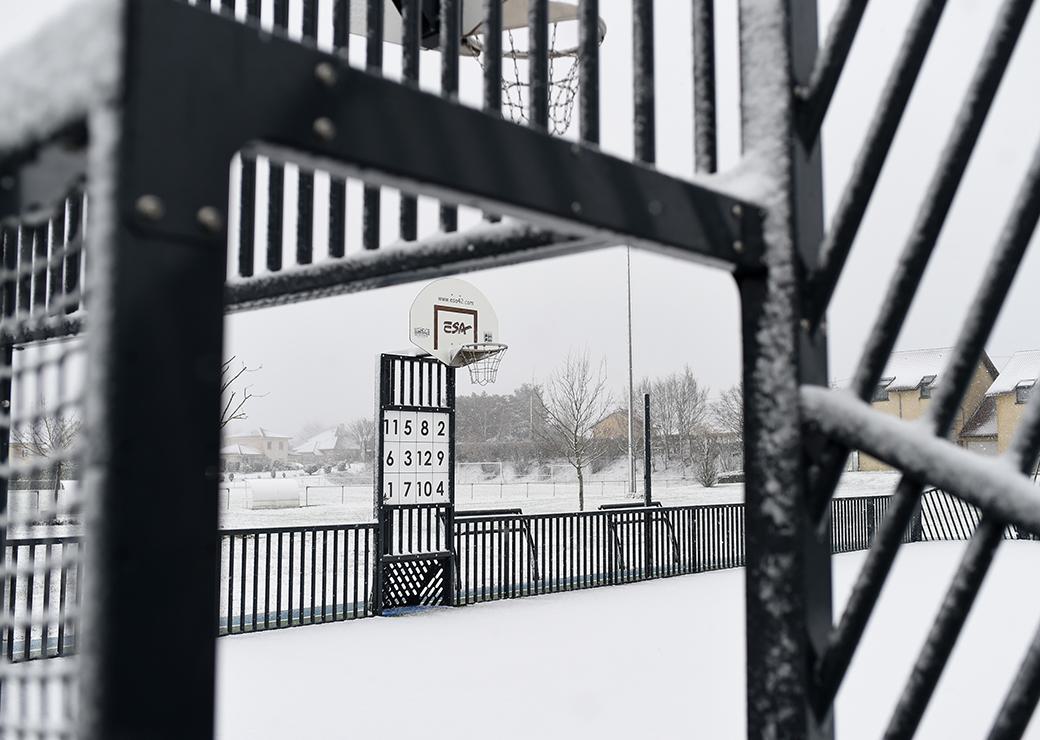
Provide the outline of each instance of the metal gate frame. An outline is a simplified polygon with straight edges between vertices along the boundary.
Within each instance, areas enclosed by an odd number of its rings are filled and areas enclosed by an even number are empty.
[[[16,179],[0,215],[32,207],[31,189],[57,187],[30,177],[40,166],[54,136],[70,128],[88,133],[87,159],[71,169],[89,177],[91,202],[91,395],[87,400],[90,549],[84,607],[82,734],[84,738],[212,737],[216,553],[219,378],[224,307],[258,307],[288,294],[304,297],[342,293],[625,243],[719,266],[733,272],[741,295],[746,429],[748,736],[833,738],[832,703],[926,481],[978,507],[985,512],[892,719],[887,737],[912,736],[1007,524],[1040,533],[1040,503],[1024,473],[1040,450],[1040,395],[1031,402],[1007,462],[981,461],[943,438],[1040,214],[1040,154],[1033,160],[932,406],[930,439],[869,409],[868,400],[899,332],[1032,1],[1005,0],[890,287],[850,393],[827,390],[826,310],[944,6],[944,0],[921,0],[829,233],[823,230],[819,130],[867,3],[844,0],[819,51],[815,2],[740,0],[743,161],[727,179],[674,179],[654,169],[653,2],[634,0],[636,164],[599,152],[597,85],[582,85],[579,144],[553,139],[544,132],[545,112],[536,100],[529,129],[348,67],[338,56],[172,0],[96,0],[116,49],[105,69],[71,69],[68,74],[92,77],[86,93],[51,110],[29,104],[15,139],[0,140],[0,175]],[[282,155],[310,166],[525,219],[535,226],[491,225],[479,234],[428,240],[423,250],[372,253],[224,286],[229,161],[236,152]],[[832,627],[827,505],[849,448],[858,448],[905,472],[843,617]],[[715,170],[713,1],[694,0],[696,157],[701,173]],[[995,738],[1020,735],[1040,694],[1040,637],[1031,647],[995,724]],[[136,404],[157,382],[163,387],[152,413],[175,440],[159,459],[136,431]],[[151,497],[140,497],[133,482],[158,461],[177,460]],[[405,148],[389,121],[440,121],[438,132],[410,127]],[[598,58],[586,32],[580,79],[595,81]],[[144,653],[124,646],[144,643],[144,629],[169,636]],[[581,0],[581,18],[591,29],[596,0]],[[531,79],[544,91],[545,64],[535,59]],[[534,0],[532,22],[544,21],[545,1]],[[469,167],[474,149],[495,167]],[[175,512],[159,504],[165,497],[184,502]]]

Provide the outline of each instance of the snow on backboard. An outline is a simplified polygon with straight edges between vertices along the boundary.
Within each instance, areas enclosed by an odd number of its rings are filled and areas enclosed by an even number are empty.
[[[464,344],[500,342],[497,316],[490,303],[481,291],[468,282],[455,278],[445,278],[427,285],[418,295],[412,305],[409,316],[409,338],[411,342],[428,354],[448,365],[456,366],[455,355]]]

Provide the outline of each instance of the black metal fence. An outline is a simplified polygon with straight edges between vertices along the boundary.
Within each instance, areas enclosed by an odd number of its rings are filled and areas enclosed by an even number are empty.
[[[551,514],[483,513],[457,515],[454,528],[456,560],[455,603],[459,605],[598,587],[743,566],[745,562],[745,527],[743,503],[694,506],[637,508]],[[374,616],[376,523],[224,530],[220,531],[220,636]],[[66,655],[76,651],[75,615],[81,577],[79,536],[8,539],[9,575],[3,585],[0,651],[11,662]],[[902,542],[971,539],[981,519],[977,509],[942,491],[933,489],[923,497],[920,518],[906,527]],[[892,500],[886,495],[834,499],[831,504],[831,547],[834,554],[869,548]],[[404,539],[391,545],[395,553],[441,544],[443,525],[433,510],[418,516],[402,511]],[[1006,527],[1004,539],[1018,539],[1017,529]]]
[[[223,530],[220,534],[221,560],[219,633],[223,635],[371,616],[375,524],[366,523],[330,526]]]
[[[79,602],[80,566],[80,542],[78,537],[47,537],[43,538],[10,538],[6,540],[6,576],[0,589],[0,625],[0,652],[10,663],[37,658],[62,656],[74,651],[76,644],[76,608]]]

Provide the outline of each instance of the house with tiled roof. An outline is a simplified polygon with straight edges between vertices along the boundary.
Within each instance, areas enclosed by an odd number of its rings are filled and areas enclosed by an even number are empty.
[[[240,445],[257,450],[267,459],[282,462],[288,462],[291,435],[281,434],[262,427],[243,434],[228,435],[224,441],[224,446]]]
[[[961,442],[970,449],[985,454],[1003,454],[1009,447],[1023,415],[1027,403],[1040,376],[1040,350],[1018,351],[1006,361],[1001,368],[998,376],[987,389],[984,400],[965,426],[961,434]]]

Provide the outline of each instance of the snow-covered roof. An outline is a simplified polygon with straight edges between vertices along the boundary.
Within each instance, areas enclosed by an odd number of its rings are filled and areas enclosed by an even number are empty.
[[[986,396],[973,415],[969,418],[961,432],[961,437],[995,437],[998,433],[995,397]]]
[[[889,391],[908,390],[920,387],[926,380],[930,384],[934,383],[942,374],[952,348],[935,348],[892,352],[882,376],[881,384]]]
[[[312,454],[321,455],[338,450],[349,449],[359,449],[359,445],[351,435],[340,433],[338,426],[319,433],[307,439],[298,445],[293,447],[291,452],[295,454]]]
[[[240,433],[228,435],[230,439],[253,438],[286,439],[291,439],[291,435],[278,433],[268,429],[261,427],[245,433]]]
[[[996,379],[987,392],[988,397],[1012,392],[1018,387],[1035,383],[1040,376],[1040,350],[1018,351],[1005,363]]]
[[[259,450],[251,446],[239,444],[232,444],[222,447],[220,451],[221,455],[238,455],[247,456],[251,455],[260,456],[264,453]]]

